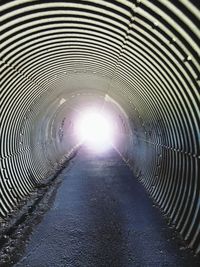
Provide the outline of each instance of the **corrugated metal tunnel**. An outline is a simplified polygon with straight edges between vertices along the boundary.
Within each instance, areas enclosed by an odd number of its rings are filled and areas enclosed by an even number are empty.
[[[105,1],[101,0],[41,1],[16,0],[6,2],[1,7],[1,103],[0,107],[1,147],[0,214],[2,219],[39,183],[54,171],[59,163],[76,144],[71,136],[73,128],[73,114],[79,106],[94,103],[113,106],[116,115],[123,124],[121,131],[122,138],[118,148],[139,179],[189,245],[196,253],[200,253],[200,185],[198,165],[199,161],[199,86],[200,80],[199,69],[199,10],[196,1],[135,0],[131,1],[125,0]]]

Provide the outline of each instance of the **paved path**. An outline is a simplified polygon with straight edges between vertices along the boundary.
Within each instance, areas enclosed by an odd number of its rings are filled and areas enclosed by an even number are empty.
[[[29,243],[21,260],[14,266],[19,267],[60,267],[64,266],[75,267],[119,267],[150,266],[155,267],[159,266],[180,267],[188,266],[192,267],[197,266],[192,260],[190,256],[183,251],[179,249],[164,221],[161,217],[158,209],[154,207],[151,201],[143,188],[134,177],[132,173],[115,151],[110,152],[109,155],[97,156],[82,148],[76,157],[70,164],[69,168],[66,169],[60,174],[64,180],[58,189],[54,203],[51,208],[45,215],[41,223],[35,227]]]

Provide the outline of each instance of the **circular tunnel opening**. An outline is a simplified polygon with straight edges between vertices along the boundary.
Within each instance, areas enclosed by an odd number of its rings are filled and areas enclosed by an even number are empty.
[[[68,150],[74,147],[80,146],[84,146],[96,153],[103,153],[114,148],[123,153],[127,153],[127,148],[129,147],[132,134],[128,116],[120,105],[110,97],[107,95],[98,95],[91,92],[85,93],[78,93],[70,95],[60,95],[56,101],[58,104],[56,111],[54,104],[48,112],[49,119],[52,115],[51,123],[47,123],[47,129],[41,132],[42,134],[52,132],[53,135],[48,137],[52,142],[56,142],[56,146],[58,149],[64,147]],[[54,132],[58,132],[58,138],[55,138]],[[49,102],[48,107],[52,106]],[[43,116],[41,120],[45,120]],[[40,124],[44,126],[44,122]],[[43,135],[40,139],[44,139]],[[50,110],[52,114],[50,117]],[[51,129],[57,129],[54,131]]]
[[[96,151],[103,151],[108,149],[111,148],[112,144],[114,141],[114,135],[113,137],[114,129],[114,124],[109,117],[109,114],[104,113],[100,111],[94,109],[90,109],[90,110],[83,111],[83,113],[76,123],[77,134],[79,138],[80,142],[89,147],[93,150]]]

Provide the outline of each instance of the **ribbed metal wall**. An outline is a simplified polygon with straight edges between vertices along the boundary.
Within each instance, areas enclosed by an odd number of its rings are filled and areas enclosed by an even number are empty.
[[[171,220],[190,246],[198,253],[200,252],[200,182],[198,174],[199,155],[199,85],[200,81],[199,52],[199,18],[198,1],[179,0],[116,0],[108,1],[98,0],[46,1],[17,0],[4,2],[1,7],[1,98],[0,112],[1,128],[1,149],[0,214],[2,218],[15,206],[20,199],[26,196],[38,181],[42,179],[65,152],[48,133],[50,122],[57,107],[55,100],[56,93],[67,93],[65,86],[59,86],[67,83],[69,78],[86,80],[94,78],[90,86],[96,94],[104,92],[117,101],[126,111],[133,126],[133,135],[132,148],[129,152],[129,161],[133,166],[138,177]],[[106,88],[95,89],[100,78],[105,80]]]

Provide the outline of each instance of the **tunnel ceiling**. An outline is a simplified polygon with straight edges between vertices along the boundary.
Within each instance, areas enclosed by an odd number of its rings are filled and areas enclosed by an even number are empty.
[[[0,113],[1,127],[1,145],[0,216],[3,218],[17,205],[18,201],[26,196],[40,180],[44,178],[65,153],[56,139],[56,130],[54,138],[49,132],[50,122],[59,108],[56,99],[78,96],[81,94],[108,95],[117,101],[127,113],[132,124],[133,130],[132,151],[128,151],[126,155],[138,178],[144,185],[187,242],[198,254],[200,250],[199,215],[199,194],[200,182],[198,177],[199,149],[199,86],[200,82],[199,67],[199,16],[198,1],[135,0],[131,1],[122,0],[110,1],[97,0],[79,1],[34,1],[18,0],[16,1],[4,1],[1,7],[1,109]],[[64,118],[55,128],[64,124]]]

